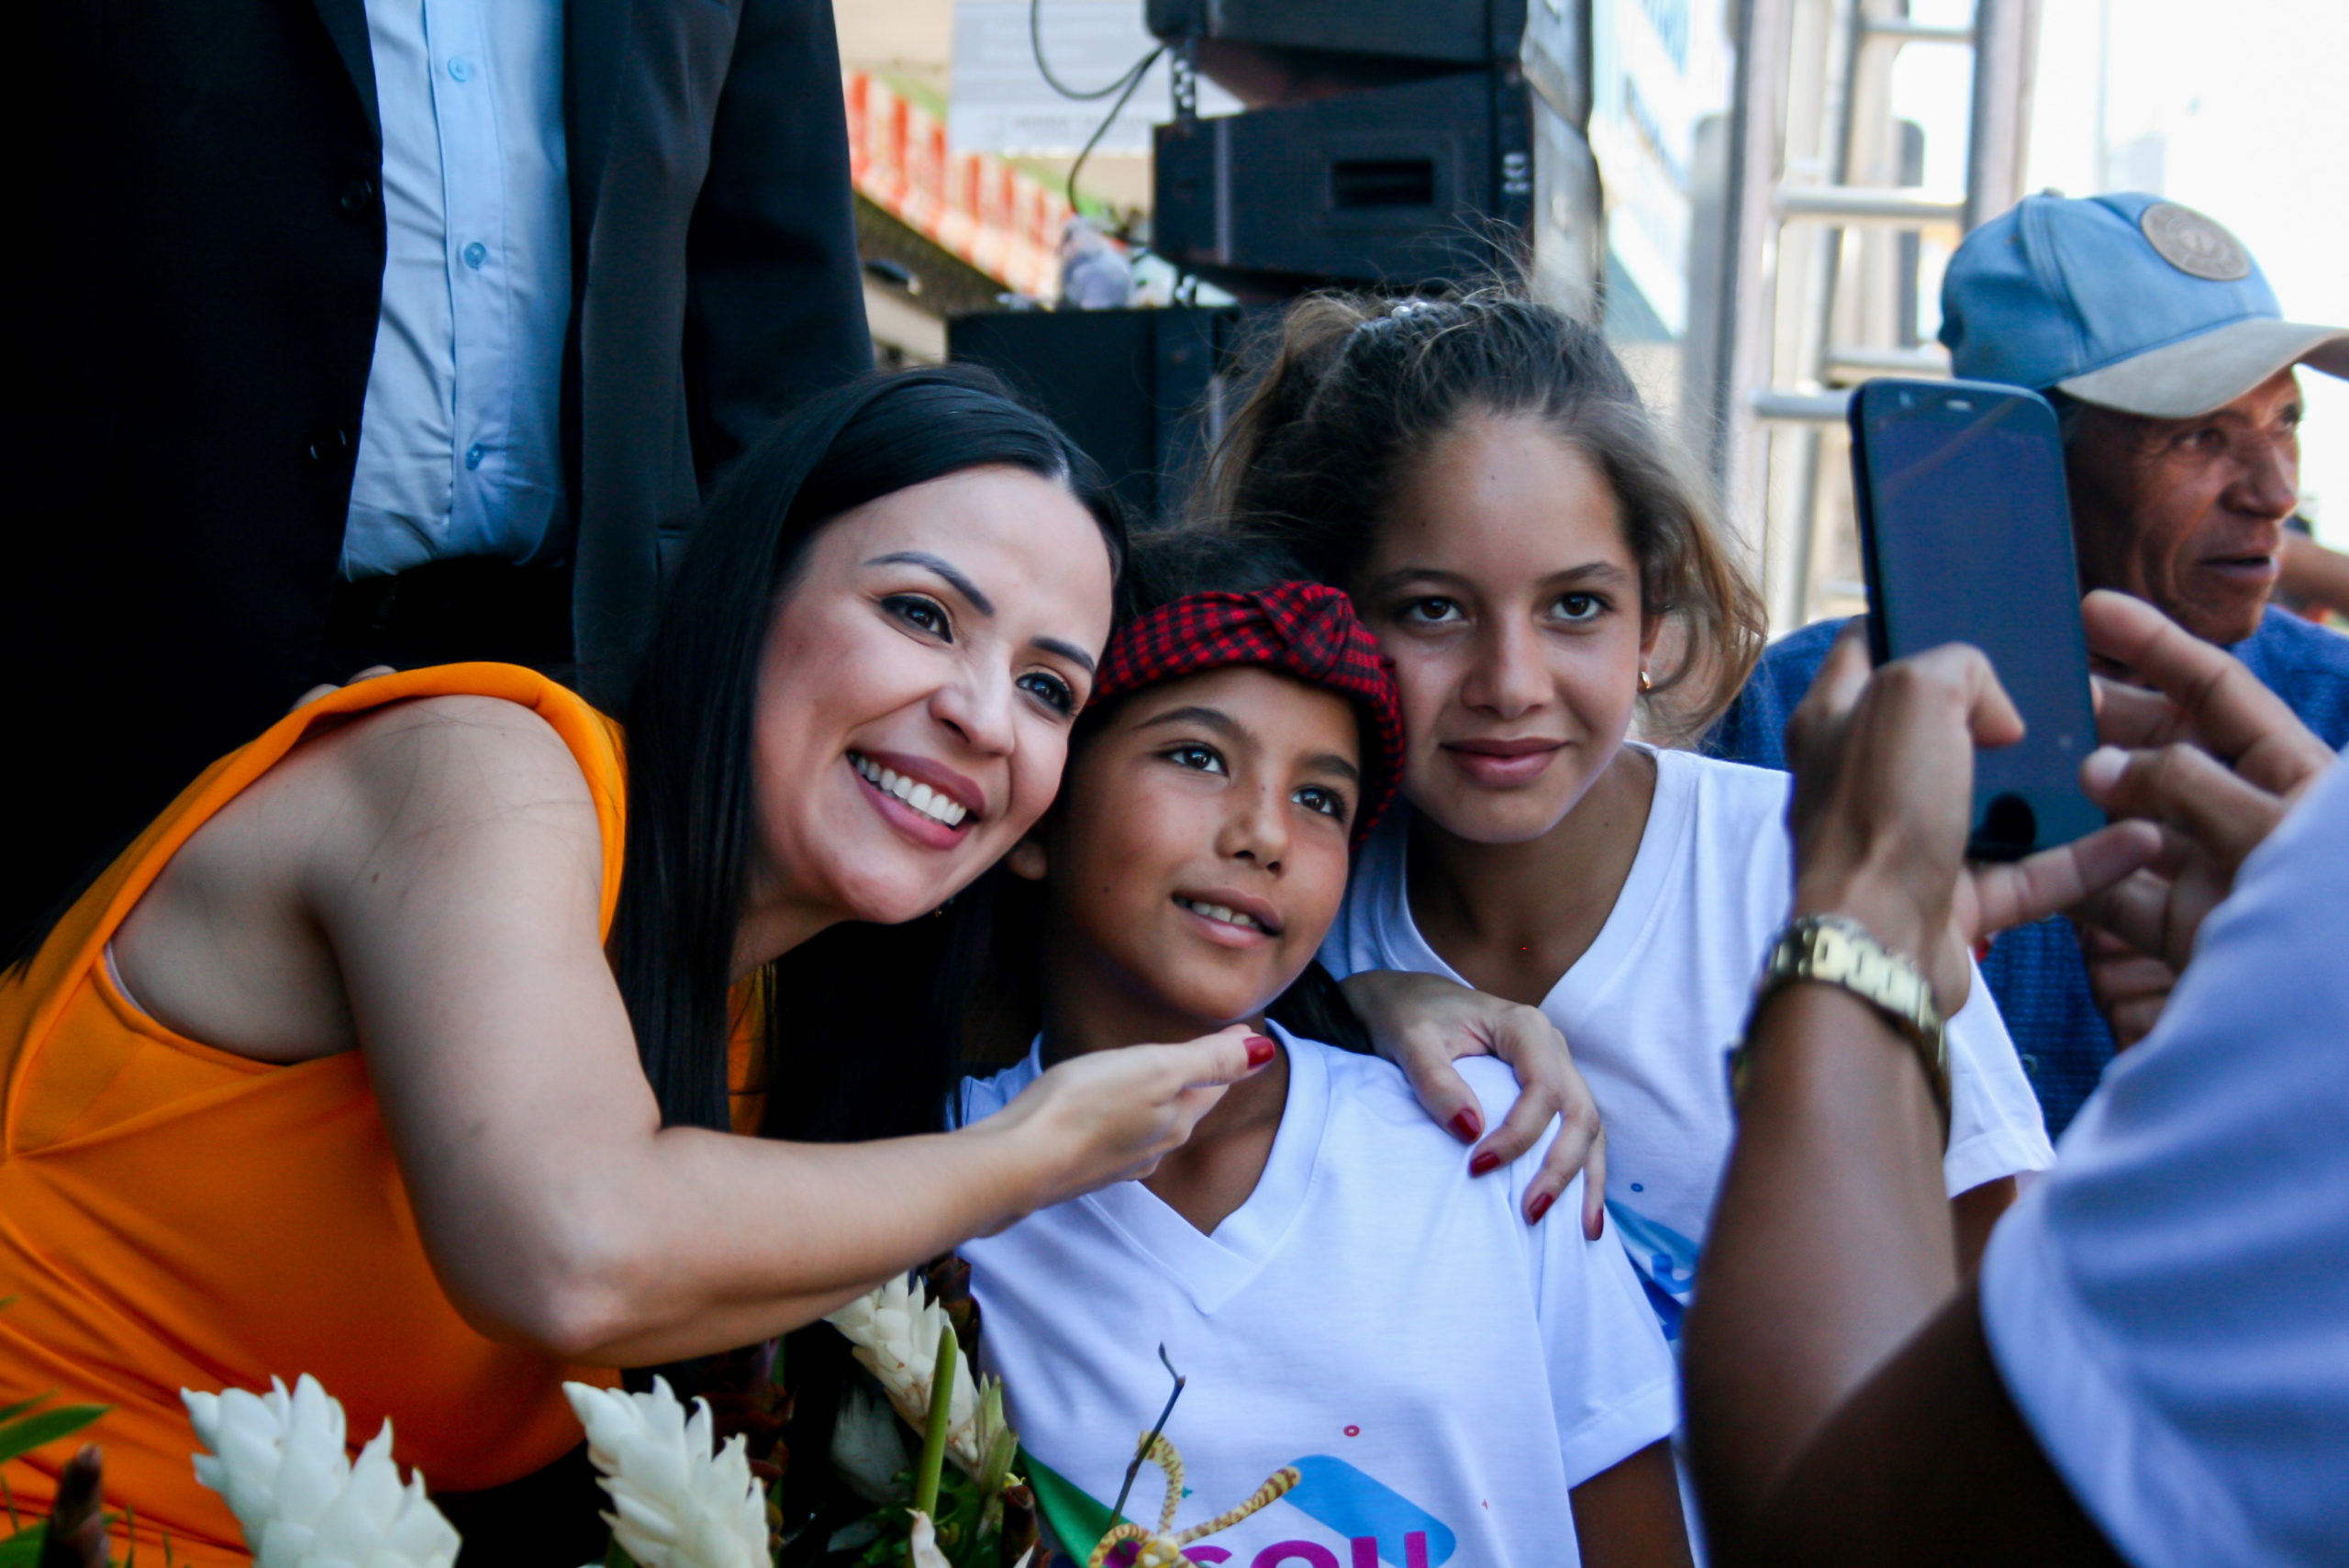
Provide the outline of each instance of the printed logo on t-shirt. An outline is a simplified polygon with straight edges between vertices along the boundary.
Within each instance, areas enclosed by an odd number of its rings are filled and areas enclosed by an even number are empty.
[[[1273,1541],[1243,1558],[1209,1540],[1186,1545],[1183,1554],[1204,1568],[1442,1568],[1457,1551],[1457,1534],[1435,1516],[1344,1459],[1316,1453],[1291,1462],[1301,1479],[1275,1507],[1291,1506],[1341,1540],[1348,1553],[1342,1561],[1326,1540],[1299,1538]],[[1043,1518],[1066,1551],[1088,1551],[1112,1522],[1108,1508],[1028,1454],[1026,1462]],[[1111,1552],[1108,1568],[1123,1568],[1134,1559],[1134,1543],[1127,1542]]]
[[[1666,1340],[1677,1344],[1683,1315],[1692,1300],[1700,1246],[1689,1238],[1609,1198],[1605,1206],[1617,1235],[1630,1257]]]

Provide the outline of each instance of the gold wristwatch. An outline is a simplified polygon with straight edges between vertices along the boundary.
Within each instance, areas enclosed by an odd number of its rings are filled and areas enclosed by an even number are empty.
[[[1907,957],[1884,946],[1858,922],[1834,915],[1811,915],[1796,917],[1784,928],[1769,952],[1756,990],[1754,1009],[1784,985],[1807,981],[1840,986],[1878,1009],[1913,1048],[1926,1072],[1945,1133],[1950,1126],[1951,1098],[1944,1023],[1927,979]],[[1731,1072],[1732,1100],[1742,1101],[1752,1041],[1750,1020],[1747,1038],[1731,1055]]]

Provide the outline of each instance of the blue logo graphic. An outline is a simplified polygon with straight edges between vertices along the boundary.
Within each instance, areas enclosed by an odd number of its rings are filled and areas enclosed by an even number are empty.
[[[1377,1560],[1397,1568],[1439,1568],[1453,1555],[1457,1545],[1456,1534],[1431,1513],[1347,1462],[1330,1455],[1309,1455],[1291,1462],[1303,1479],[1284,1500],[1354,1544],[1357,1568],[1373,1568],[1364,1549],[1375,1540]]]
[[[1618,1235],[1641,1279],[1648,1299],[1667,1340],[1677,1342],[1682,1318],[1693,1296],[1699,1247],[1694,1240],[1610,1199],[1606,1206]]]

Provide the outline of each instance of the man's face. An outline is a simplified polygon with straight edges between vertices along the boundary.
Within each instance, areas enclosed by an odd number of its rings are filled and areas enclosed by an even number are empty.
[[[2288,369],[2212,413],[2188,419],[2148,419],[2087,405],[2066,454],[2076,545],[2084,588],[2113,587],[2150,601],[2199,637],[2224,646],[2254,633],[2277,577],[2282,525],[2298,504],[2299,426],[2303,406],[2294,373]]]

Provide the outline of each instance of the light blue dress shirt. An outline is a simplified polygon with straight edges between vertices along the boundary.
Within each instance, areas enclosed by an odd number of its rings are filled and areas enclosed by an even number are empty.
[[[525,561],[547,546],[563,506],[558,435],[561,363],[571,301],[569,208],[563,119],[561,0],[365,0],[382,127],[387,252],[341,563],[350,579],[395,573],[433,561],[471,555]]]

